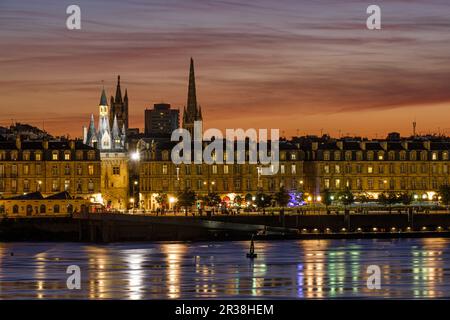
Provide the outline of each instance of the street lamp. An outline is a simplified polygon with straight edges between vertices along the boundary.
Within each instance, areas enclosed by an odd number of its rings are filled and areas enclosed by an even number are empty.
[[[140,153],[136,151],[136,152],[131,153],[131,159],[134,161],[139,161],[140,159]]]

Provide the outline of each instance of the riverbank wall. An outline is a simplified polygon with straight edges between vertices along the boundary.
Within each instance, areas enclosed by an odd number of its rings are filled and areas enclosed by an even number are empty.
[[[363,215],[353,214],[349,216],[339,215],[290,215],[286,216],[272,215],[253,215],[198,217],[172,216],[152,216],[121,214],[101,213],[70,217],[60,217],[6,218],[0,219],[0,241],[72,241],[95,242],[144,241],[178,241],[247,240],[254,234],[261,239],[305,239],[328,238],[374,238],[436,236],[447,236],[450,231],[450,214],[417,214],[413,216],[406,214],[377,214]]]

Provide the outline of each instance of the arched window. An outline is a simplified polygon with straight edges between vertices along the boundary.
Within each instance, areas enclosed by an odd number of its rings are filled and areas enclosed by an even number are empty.
[[[26,210],[26,212],[27,216],[31,216],[33,212],[33,208],[32,205],[27,205]]]
[[[19,212],[19,206],[18,205],[14,205],[13,208],[13,214],[18,214]]]
[[[53,212],[56,213],[60,213],[60,207],[57,203],[55,206],[54,204]]]
[[[46,206],[42,204],[40,207],[40,212],[41,214],[45,214],[46,212]]]

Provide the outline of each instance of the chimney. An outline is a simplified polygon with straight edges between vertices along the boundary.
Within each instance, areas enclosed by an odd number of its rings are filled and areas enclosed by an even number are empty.
[[[88,128],[85,126],[83,126],[83,143],[86,144],[87,144],[87,140]]]
[[[362,150],[366,150],[366,142],[365,141],[361,141],[360,144],[361,151]]]
[[[44,150],[47,150],[49,148],[49,144],[48,140],[43,140],[43,142],[42,142]]]
[[[402,141],[401,143],[402,147],[406,150],[408,150],[408,141]]]
[[[20,150],[21,148],[21,139],[20,135],[17,135],[16,138],[16,148]]]

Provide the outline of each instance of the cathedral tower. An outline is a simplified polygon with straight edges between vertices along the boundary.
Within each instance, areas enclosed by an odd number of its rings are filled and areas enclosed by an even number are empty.
[[[120,82],[120,74],[118,78],[115,97],[111,96],[110,101],[110,107],[109,122],[111,129],[114,125],[114,118],[117,117],[118,127],[120,128],[125,127],[125,130],[128,130],[129,125],[128,120],[128,99],[127,90],[125,90],[125,94],[122,99],[122,94]]]
[[[201,108],[197,103],[196,90],[195,80],[194,63],[193,59],[191,57],[190,64],[189,80],[188,91],[187,106],[185,106],[183,116],[183,120],[182,127],[186,129],[191,132],[191,136],[193,133],[194,121],[202,121],[202,117]]]

